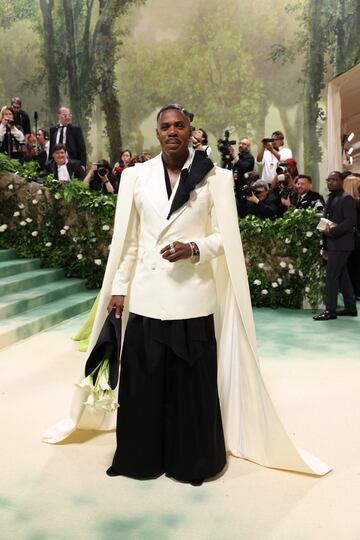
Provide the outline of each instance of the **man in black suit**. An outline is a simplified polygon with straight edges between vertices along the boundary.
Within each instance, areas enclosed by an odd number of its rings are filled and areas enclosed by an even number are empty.
[[[71,123],[72,116],[68,107],[61,107],[58,112],[58,124],[50,128],[50,156],[52,154],[55,144],[65,144],[67,152],[70,159],[75,159],[81,162],[81,165],[86,169],[86,147],[82,131],[80,127]]]
[[[312,190],[312,180],[310,176],[306,175],[299,175],[295,181],[296,187],[296,193],[294,193],[291,199],[291,203],[294,207],[302,209],[313,208],[322,211],[325,205],[323,197],[318,193]]]
[[[347,263],[348,258],[351,252],[354,248],[354,229],[356,222],[356,207],[355,200],[343,190],[343,179],[340,172],[335,171],[330,173],[327,179],[327,183],[330,194],[325,209],[325,217],[331,221],[331,225],[327,224],[323,231],[324,237],[324,242],[323,257],[327,260],[326,275],[326,310],[322,313],[314,317],[314,321],[324,321],[332,319],[336,319],[338,315],[345,316],[357,316],[356,300],[350,278],[348,274]],[[344,301],[344,309],[337,312],[336,310],[338,291],[342,293]]]
[[[68,159],[66,151],[66,148],[64,144],[56,144],[53,149],[52,156],[53,159],[46,164],[46,171],[49,173],[54,174],[54,179],[61,183],[67,183],[74,179],[84,180],[85,172],[79,160]]]
[[[29,116],[22,108],[22,100],[18,97],[14,97],[11,99],[11,103],[10,107],[14,114],[14,120],[16,125],[20,126],[25,136],[31,134],[31,128]]]

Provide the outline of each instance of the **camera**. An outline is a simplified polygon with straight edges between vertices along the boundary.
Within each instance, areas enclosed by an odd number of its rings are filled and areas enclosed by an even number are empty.
[[[99,167],[97,170],[97,171],[100,177],[101,176],[106,176],[108,172],[106,168],[102,167]]]
[[[275,139],[271,138],[263,138],[261,142],[264,144],[269,144],[275,142]]]
[[[7,126],[15,126],[15,121],[13,119],[9,119],[7,122]]]
[[[232,170],[232,160],[231,156],[229,152],[229,146],[236,145],[236,140],[229,140],[230,132],[226,129],[224,133],[224,138],[217,141],[217,148],[221,156],[221,167],[227,169]]]
[[[241,198],[244,198],[249,197],[255,194],[256,192],[256,190],[250,186],[249,185],[245,185],[241,190]]]

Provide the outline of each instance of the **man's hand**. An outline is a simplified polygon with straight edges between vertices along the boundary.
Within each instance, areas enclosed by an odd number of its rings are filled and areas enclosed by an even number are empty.
[[[114,308],[115,312],[115,316],[116,320],[121,318],[124,307],[125,296],[123,295],[113,295],[111,298],[107,308],[108,313],[110,313]]]
[[[287,206],[285,207],[289,208],[291,204],[290,197],[289,195],[287,198],[283,198],[282,196],[281,201],[282,205]]]
[[[167,245],[161,249],[160,254],[162,254],[162,257],[170,262],[175,262],[181,259],[191,258],[192,254],[192,250],[190,244],[177,241]]]
[[[327,261],[328,259],[328,254],[326,250],[322,249],[321,248],[320,253],[321,255],[324,260]]]

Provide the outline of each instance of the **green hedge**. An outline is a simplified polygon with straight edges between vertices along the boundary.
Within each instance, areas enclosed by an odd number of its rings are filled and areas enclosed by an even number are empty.
[[[65,185],[54,183],[51,176],[43,179],[43,184],[36,183],[37,173],[35,164],[22,165],[0,154],[0,248],[13,248],[22,257],[39,257],[43,267],[61,267],[65,269],[66,275],[85,278],[89,288],[100,287],[111,241],[113,220],[117,195],[104,196],[91,191],[81,182],[75,181]],[[253,306],[262,306],[300,308],[305,304],[315,307],[323,300],[324,266],[319,254],[321,239],[316,227],[319,217],[313,210],[289,210],[283,218],[275,221],[262,220],[249,216],[239,222],[245,253]]]

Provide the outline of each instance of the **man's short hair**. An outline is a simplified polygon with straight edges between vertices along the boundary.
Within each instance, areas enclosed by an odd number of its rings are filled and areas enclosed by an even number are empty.
[[[172,103],[164,106],[160,109],[157,115],[157,121],[159,120],[160,116],[164,111],[174,109],[179,110],[188,118],[191,123],[194,117],[193,113],[188,112],[183,106],[177,103]]]
[[[66,146],[62,143],[58,143],[56,144],[55,144],[52,150],[52,154],[57,151],[62,150],[67,151]]]
[[[313,182],[311,176],[304,174],[299,174],[295,179],[295,184],[299,179],[303,178],[307,180],[308,182],[312,184]]]
[[[269,187],[267,182],[263,180],[257,180],[257,181],[253,183],[251,187],[255,189],[255,190],[260,189],[264,190],[269,191]]]
[[[11,104],[16,103],[21,105],[22,103],[21,98],[19,97],[13,97],[11,100]]]
[[[42,132],[45,140],[49,140],[49,135],[48,131],[43,128],[39,128],[38,131],[38,132]]]
[[[341,172],[339,171],[331,171],[328,175],[328,179],[331,176],[337,176],[342,182],[344,179]]]
[[[273,132],[272,135],[274,135],[279,138],[284,139],[284,135],[281,131],[277,130]]]

